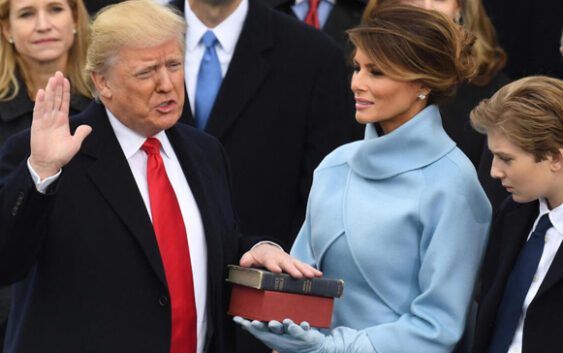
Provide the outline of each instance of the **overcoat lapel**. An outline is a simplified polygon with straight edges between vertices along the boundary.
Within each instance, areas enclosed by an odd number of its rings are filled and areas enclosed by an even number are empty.
[[[217,287],[221,285],[222,273],[215,260],[223,258],[223,249],[220,243],[218,226],[216,211],[217,205],[213,205],[213,181],[212,177],[206,168],[210,163],[203,158],[208,154],[201,147],[192,141],[189,137],[181,134],[177,125],[166,131],[166,132],[180,163],[201,215],[207,245],[208,269],[207,278],[209,302],[214,304],[219,299],[215,296],[222,291]],[[215,321],[218,314],[218,308],[212,306],[208,308],[211,314],[208,318],[208,324],[207,341],[214,337]]]
[[[247,104],[254,99],[256,92],[270,71],[270,65],[264,54],[272,45],[272,32],[270,16],[270,10],[265,5],[250,1],[248,13],[231,62],[213,107],[205,130],[216,137],[221,139],[240,115]]]
[[[92,182],[130,231],[131,235],[136,239],[158,277],[165,285],[167,283],[155,233],[144,203],[130,169],[108,119],[103,104],[91,103],[86,112],[88,117],[85,122],[92,127],[92,133],[83,143],[81,153],[89,156],[95,160],[86,171]]]
[[[514,266],[521,249],[525,243],[538,211],[538,204],[535,202],[516,206],[514,210],[509,211],[506,216],[502,225],[501,242],[501,257],[499,260],[499,270],[497,273],[496,279],[490,291],[497,294],[502,298],[506,282]]]

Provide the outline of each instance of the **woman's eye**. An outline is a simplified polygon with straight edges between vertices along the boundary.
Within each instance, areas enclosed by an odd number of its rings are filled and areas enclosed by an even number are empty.
[[[19,14],[19,18],[28,18],[28,17],[32,16],[33,13],[30,11],[24,11]]]

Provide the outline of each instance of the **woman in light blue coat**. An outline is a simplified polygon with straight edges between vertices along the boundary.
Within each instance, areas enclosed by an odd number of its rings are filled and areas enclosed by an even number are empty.
[[[473,165],[443,130],[437,104],[452,96],[459,81],[476,73],[469,58],[471,37],[439,13],[411,7],[395,6],[378,10],[368,24],[348,31],[356,49],[354,59],[355,71],[351,85],[356,101],[356,120],[366,124],[365,139],[342,146],[328,155],[315,172],[305,222],[292,248],[292,255],[322,270],[325,276],[344,279],[346,288],[344,297],[335,301],[331,330],[316,331],[304,323],[299,325],[288,320],[266,324],[235,318],[241,325],[278,352],[319,353],[351,352],[372,353],[391,353],[408,352],[443,353],[450,352],[462,335],[477,273],[486,244],[491,215],[491,207],[478,181]]]

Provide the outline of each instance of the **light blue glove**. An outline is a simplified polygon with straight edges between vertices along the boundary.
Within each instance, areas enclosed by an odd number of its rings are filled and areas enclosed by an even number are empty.
[[[376,353],[365,331],[359,331],[344,327],[335,328],[330,335],[326,336],[315,329],[311,329],[307,322],[303,322],[299,325],[295,324],[292,320],[286,319],[281,323],[277,321],[270,321],[267,326],[265,323],[255,320],[251,322],[242,318],[237,316],[233,320],[269,347],[281,353]]]

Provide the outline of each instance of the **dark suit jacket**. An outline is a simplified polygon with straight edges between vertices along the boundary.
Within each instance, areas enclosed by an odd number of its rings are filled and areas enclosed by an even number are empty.
[[[346,69],[341,50],[325,35],[311,27],[265,6],[257,0],[250,0],[248,14],[236,46],[232,60],[217,97],[205,131],[218,138],[226,149],[233,171],[235,203],[243,234],[271,234],[287,246],[291,245],[304,218],[306,202],[314,170],[323,157],[336,147],[351,140],[355,125],[353,101],[349,97],[350,86],[346,76]],[[194,125],[190,108],[186,103],[183,122]],[[183,0],[177,5],[183,8]]]
[[[345,31],[354,27],[360,24],[363,12],[368,0],[336,0],[322,30],[334,39],[342,48],[347,48],[346,52],[348,55],[351,51],[352,47],[348,41],[348,37],[345,32]],[[287,14],[294,16],[294,13],[291,7],[295,4],[295,0],[261,0],[269,5]]]
[[[521,249],[525,242],[539,211],[538,201],[522,204],[515,203],[511,197],[506,199],[491,227],[490,239],[483,265],[481,279],[481,289],[478,298],[479,306],[476,324],[474,343],[472,353],[486,353],[489,345],[494,326],[498,308],[503,295],[506,282]],[[536,296],[528,308],[524,324],[523,343],[523,353],[551,353],[560,351],[561,341],[561,334],[563,330],[563,246],[558,251],[548,272]]]
[[[29,132],[19,134],[6,142],[0,157],[0,284],[13,283],[13,303],[9,321],[5,347],[7,353],[93,352],[116,353],[132,352],[169,353],[171,317],[169,295],[157,242],[150,219],[130,169],[101,104],[91,103],[87,110],[72,119],[71,130],[80,124],[90,125],[93,129],[77,155],[66,165],[55,187],[45,195],[36,191],[26,166],[26,158],[29,154]],[[208,252],[208,352],[229,352],[233,327],[226,315],[228,296],[225,288],[226,264],[235,262],[250,245],[250,239],[239,237],[231,202],[226,160],[220,144],[213,138],[183,124],[178,124],[166,131],[181,164],[202,216]]]
[[[29,97],[22,80],[20,78],[20,90],[14,99],[7,101],[0,101],[0,148],[10,136],[31,126],[34,103]],[[10,287],[0,287],[0,353],[4,342],[4,336],[9,310],[11,298],[10,292]],[[70,114],[76,114],[84,110],[91,100],[78,94],[71,95],[70,110]]]

